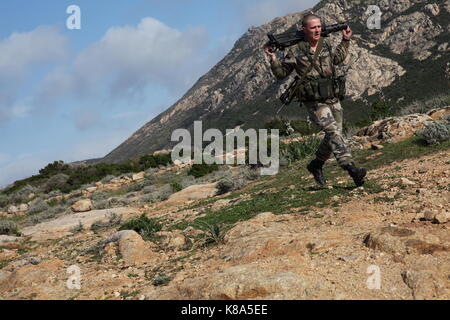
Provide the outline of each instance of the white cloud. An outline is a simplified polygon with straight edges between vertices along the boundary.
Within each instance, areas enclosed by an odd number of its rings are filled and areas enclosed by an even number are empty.
[[[46,77],[39,87],[37,101],[47,103],[62,96],[69,95],[80,97],[98,96],[103,89],[110,98],[136,97],[140,95],[145,87],[153,83],[163,86],[175,92],[186,90],[186,78],[194,78],[197,72],[192,72],[192,65],[201,61],[196,56],[207,43],[207,34],[206,29],[202,27],[192,28],[182,32],[172,28],[153,18],[144,18],[136,27],[132,26],[113,27],[108,30],[102,39],[80,52],[70,69],[59,68]]]
[[[17,99],[19,91],[35,67],[40,66],[45,63],[53,63],[64,57],[66,53],[67,40],[56,27],[41,26],[30,32],[18,33],[13,33],[7,38],[0,40],[0,121],[6,120],[12,117],[19,116],[24,116],[29,110],[30,106],[18,105]]]

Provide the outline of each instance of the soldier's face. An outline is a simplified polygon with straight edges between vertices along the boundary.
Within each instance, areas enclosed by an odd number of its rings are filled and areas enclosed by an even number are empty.
[[[304,29],[306,37],[310,40],[317,41],[319,40],[321,36],[322,28],[320,19],[312,19],[308,21],[307,25]]]

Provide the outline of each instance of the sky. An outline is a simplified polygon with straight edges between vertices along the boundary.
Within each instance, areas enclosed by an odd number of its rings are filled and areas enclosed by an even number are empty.
[[[227,54],[242,34],[251,26],[258,26],[280,16],[313,7],[319,0],[129,0],[125,1],[95,0],[1,0],[0,5],[0,187],[35,174],[49,163],[58,160],[69,162],[103,157],[123,142],[137,130],[179,100],[188,89]],[[71,4],[80,8],[79,29],[68,29],[67,20],[73,24],[74,11],[66,12]]]

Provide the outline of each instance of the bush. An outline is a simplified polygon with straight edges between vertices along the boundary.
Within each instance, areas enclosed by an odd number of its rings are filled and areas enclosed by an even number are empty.
[[[233,179],[227,178],[218,182],[217,187],[217,194],[219,195],[226,194],[226,193],[238,190],[244,187],[245,183],[243,179],[242,178],[231,180]]]
[[[28,212],[28,214],[36,214],[44,211],[49,209],[49,205],[44,201],[43,200],[39,200],[39,201],[29,207]]]
[[[180,191],[183,190],[183,186],[178,182],[174,181],[176,182],[172,182],[171,185],[172,191],[175,193]]]
[[[110,213],[112,214],[108,214],[108,221],[104,222],[100,221],[93,224],[92,223],[91,230],[93,231],[97,231],[102,229],[106,229],[112,227],[121,223],[122,216],[115,213]]]
[[[126,230],[132,230],[138,232],[142,236],[144,240],[149,240],[157,232],[161,231],[162,227],[161,223],[156,219],[151,219],[147,217],[143,214],[138,218],[131,219],[120,226],[119,231]]]
[[[49,178],[44,187],[44,192],[49,192],[62,189],[65,187],[67,187],[67,183],[70,177],[66,174],[60,173]]]
[[[450,121],[446,120],[440,120],[436,121],[428,121],[424,123],[425,128],[416,132],[416,135],[420,138],[424,140],[430,145],[434,145],[446,141],[450,139]]]
[[[4,207],[8,206],[9,202],[9,199],[7,195],[0,194],[0,208],[4,208]]]
[[[321,142],[320,138],[315,137],[311,137],[306,140],[299,142],[295,142],[285,145],[281,145],[281,153],[286,159],[290,163],[298,161],[304,159],[308,158],[314,155],[318,148]]]
[[[0,235],[13,235],[20,236],[20,233],[17,228],[17,224],[15,222],[8,220],[0,220]]]
[[[195,178],[199,178],[204,176],[215,171],[217,171],[219,170],[219,166],[216,164],[209,165],[207,164],[194,164],[190,170],[189,169],[188,175],[194,176]]]

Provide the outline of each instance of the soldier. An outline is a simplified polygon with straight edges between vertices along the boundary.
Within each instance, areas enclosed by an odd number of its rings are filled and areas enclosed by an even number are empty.
[[[356,167],[349,148],[342,134],[343,111],[338,97],[342,98],[342,86],[336,81],[335,66],[341,64],[347,57],[352,31],[349,27],[343,31],[343,40],[333,52],[330,41],[321,37],[322,26],[320,17],[309,13],[304,18],[302,24],[307,40],[289,49],[284,60],[280,62],[270,48],[265,45],[264,50],[270,61],[272,71],[276,78],[280,80],[285,79],[295,70],[304,81],[297,89],[297,96],[307,109],[310,118],[313,123],[326,133],[316,153],[316,158],[307,167],[308,171],[313,174],[315,181],[323,187],[326,183],[322,169],[327,160],[334,155],[340,166],[349,173],[358,187],[364,184],[364,179],[367,173],[365,169]]]

